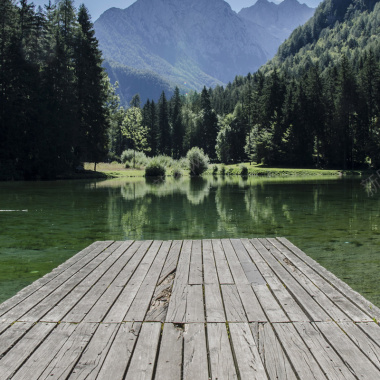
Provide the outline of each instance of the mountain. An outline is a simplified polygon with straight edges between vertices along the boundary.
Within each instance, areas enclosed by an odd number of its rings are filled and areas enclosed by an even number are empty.
[[[360,62],[360,57],[371,49],[380,59],[380,45],[378,36],[380,32],[379,22],[380,10],[379,0],[325,0],[318,7],[313,17],[302,26],[296,29],[286,41],[279,47],[278,52],[274,58],[261,68],[261,72],[270,72],[275,67],[292,74],[300,75],[312,64],[318,64],[322,71],[331,68],[345,55],[350,59],[355,68]]]
[[[243,8],[239,13],[240,17],[264,28],[272,35],[278,38],[281,42],[288,38],[294,29],[303,24],[313,16],[315,9],[311,8],[304,4],[300,4],[297,0],[285,0],[278,4],[273,3],[268,0],[258,0],[254,5],[248,8]]]
[[[94,25],[100,48],[106,61],[112,63],[111,78],[122,78],[125,83],[133,70],[134,80],[137,74],[141,72],[148,87],[147,81],[154,73],[155,87],[164,84],[163,89],[177,85],[184,91],[193,90],[201,90],[203,86],[212,87],[230,82],[238,75],[245,75],[256,70],[274,56],[280,43],[290,32],[291,22],[281,21],[280,28],[272,27],[279,19],[295,17],[293,24],[297,26],[302,20],[306,20],[305,11],[310,9],[294,0],[286,0],[278,5],[272,4],[277,11],[276,17],[268,16],[270,23],[259,23],[246,17],[236,14],[225,0],[139,0],[126,9],[111,8],[101,15]],[[141,88],[130,85],[127,90],[123,84],[118,91],[126,101],[134,93],[140,92]],[[268,4],[267,0],[259,0],[257,7]],[[153,99],[156,95],[147,91],[145,95]],[[302,16],[298,16],[299,9],[303,12]],[[142,101],[146,99],[141,95]]]

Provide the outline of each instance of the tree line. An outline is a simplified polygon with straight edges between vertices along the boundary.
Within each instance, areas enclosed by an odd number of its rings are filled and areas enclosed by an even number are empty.
[[[0,0],[0,179],[19,179],[52,178],[67,171],[71,171],[83,161],[98,161],[103,158],[107,151],[107,136],[112,109],[109,105],[109,94],[112,93],[107,76],[101,66],[102,60],[88,10],[83,4],[76,10],[72,0],[62,0],[36,8],[26,0],[22,0],[18,3],[12,0]]]
[[[120,128],[126,115],[137,109],[141,116],[139,124],[144,129],[145,143],[137,148],[150,155],[165,154],[178,159],[194,146],[200,146],[212,160],[227,163],[235,163],[249,160],[273,166],[310,167],[350,169],[367,166],[380,167],[380,64],[374,53],[370,50],[363,52],[357,70],[344,54],[332,68],[322,72],[318,65],[310,65],[300,77],[277,69],[265,75],[261,71],[246,77],[236,77],[234,81],[225,87],[219,86],[213,89],[204,89],[200,94],[195,92],[187,96],[180,95],[178,88],[171,99],[167,100],[164,91],[157,104],[149,100],[141,107],[135,96],[130,109],[121,111],[120,123],[113,126],[111,137],[111,153],[118,157],[126,147],[134,147]]]

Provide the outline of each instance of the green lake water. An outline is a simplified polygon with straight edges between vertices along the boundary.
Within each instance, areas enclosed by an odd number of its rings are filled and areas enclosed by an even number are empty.
[[[0,183],[0,303],[21,289],[54,268],[85,247],[97,240],[230,238],[284,236],[371,301],[380,307],[380,192],[369,198],[358,178],[301,178],[279,179],[269,178],[212,177],[196,179],[184,178],[178,180],[168,179],[164,182],[150,181],[144,179],[97,181],[70,181],[15,183]]]

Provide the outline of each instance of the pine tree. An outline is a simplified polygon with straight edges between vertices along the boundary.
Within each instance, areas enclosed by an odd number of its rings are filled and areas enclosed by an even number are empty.
[[[158,107],[158,134],[159,140],[158,149],[159,153],[170,156],[171,154],[171,133],[169,119],[169,114],[168,103],[166,97],[165,92],[163,91],[159,100]]]
[[[200,137],[199,146],[204,149],[205,153],[212,159],[216,158],[215,146],[218,133],[218,121],[217,116],[214,110],[212,109],[211,104],[209,91],[204,87],[201,94],[201,124]]]
[[[98,47],[98,42],[95,36],[95,32],[87,8],[82,4],[79,9],[78,18],[79,27],[76,34],[75,51],[75,63],[76,87],[79,127],[79,134],[76,133],[77,138],[75,150],[79,161],[90,161],[96,163],[105,157],[107,144],[107,130],[109,126],[106,113],[105,104],[107,100],[107,85],[105,82],[105,74],[101,65],[102,63],[101,52]]]
[[[173,97],[171,101],[173,105],[172,108],[171,118],[172,132],[172,139],[173,157],[177,159],[183,156],[184,134],[184,127],[182,119],[182,111],[181,113],[182,103],[178,86],[176,88]]]

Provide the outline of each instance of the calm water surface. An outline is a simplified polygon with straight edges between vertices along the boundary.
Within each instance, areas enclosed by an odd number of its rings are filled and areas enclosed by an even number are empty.
[[[360,184],[360,179],[264,179],[250,178],[245,180],[239,177],[169,180],[162,183],[143,179],[129,180],[114,180],[99,182],[75,181],[23,183],[0,183],[0,302],[5,300],[73,255],[96,240],[234,238],[283,236],[287,238],[374,303],[380,306],[380,193],[370,198]]]

